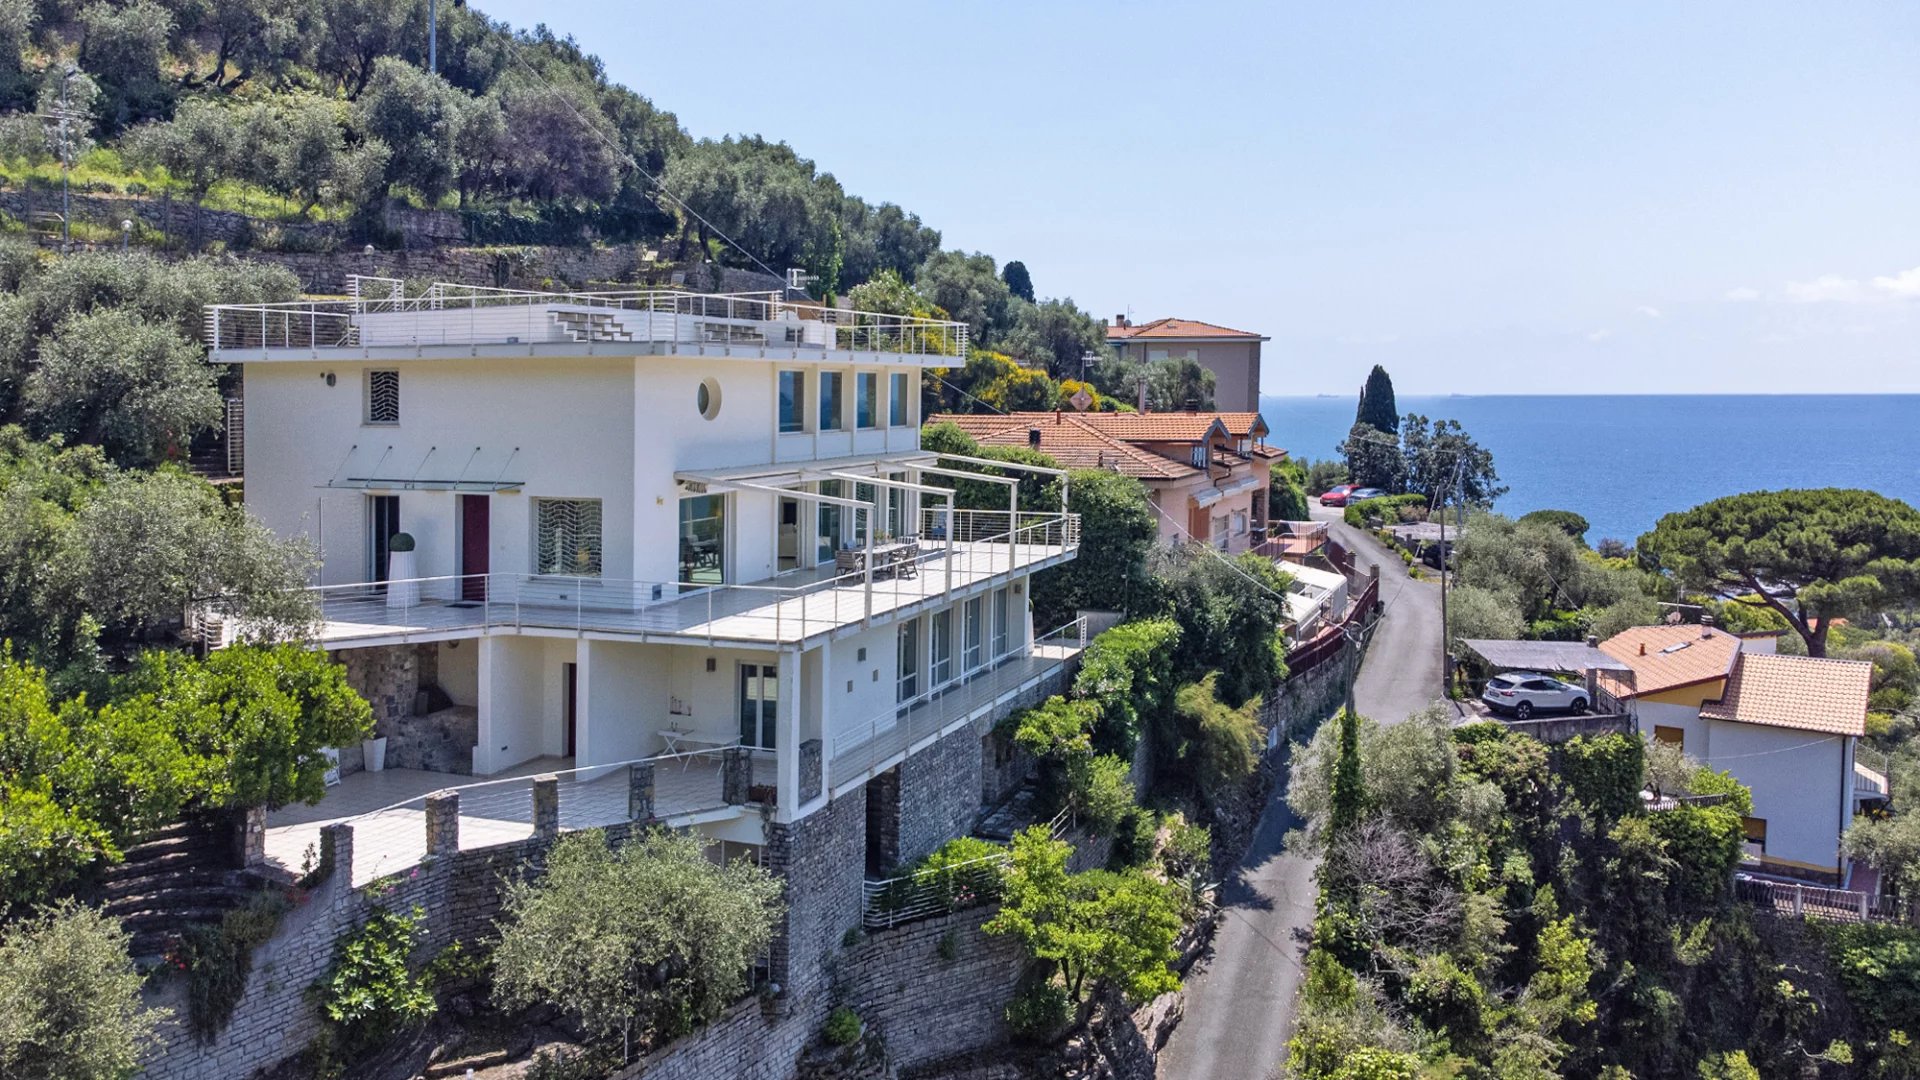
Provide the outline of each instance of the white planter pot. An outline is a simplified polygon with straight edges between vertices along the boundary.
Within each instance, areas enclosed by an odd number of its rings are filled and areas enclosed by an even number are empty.
[[[419,603],[419,585],[415,565],[416,551],[395,551],[389,553],[386,605],[391,608],[411,607]]]
[[[379,772],[384,770],[388,739],[384,736],[363,740],[363,752],[365,769],[370,772]]]

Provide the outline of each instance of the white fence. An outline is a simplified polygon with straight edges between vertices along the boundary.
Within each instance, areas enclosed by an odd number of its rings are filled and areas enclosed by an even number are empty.
[[[1770,909],[1779,914],[1842,922],[1872,922],[1920,925],[1920,915],[1912,901],[1859,891],[1828,888],[1809,884],[1778,882],[1737,874],[1734,883],[1736,897]]]

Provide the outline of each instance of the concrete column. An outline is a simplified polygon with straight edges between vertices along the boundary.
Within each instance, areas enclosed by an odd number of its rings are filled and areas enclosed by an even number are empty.
[[[320,854],[322,865],[329,868],[330,887],[342,894],[352,888],[354,854],[353,837],[353,827],[349,824],[337,823],[322,827],[320,835]]]
[[[722,792],[724,802],[729,805],[743,805],[748,802],[752,780],[752,765],[751,752],[745,747],[734,746],[722,750]]]
[[[649,761],[629,765],[629,819],[638,822],[652,821],[655,816],[655,765]]]
[[[802,767],[799,758],[803,745],[802,711],[799,706],[799,689],[800,653],[793,651],[783,651],[778,654],[777,713],[779,720],[776,785],[778,791],[787,795],[778,799],[782,820],[790,820],[808,796],[794,797],[791,793],[803,791]]]
[[[425,798],[426,853],[428,857],[452,856],[459,851],[459,796],[456,790],[447,789],[435,792]]]
[[[262,865],[266,862],[265,850],[266,810],[264,806],[247,807],[237,825],[236,840],[238,861],[244,867],[250,868]]]
[[[538,838],[551,838],[557,835],[559,828],[559,812],[558,779],[556,775],[548,774],[534,777],[532,789],[532,814],[534,835]]]

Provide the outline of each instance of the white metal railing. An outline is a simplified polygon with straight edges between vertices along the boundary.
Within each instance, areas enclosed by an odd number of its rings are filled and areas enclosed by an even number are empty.
[[[557,782],[553,826],[559,833],[635,821],[630,778],[633,766],[652,766],[652,819],[664,821],[727,808],[725,749],[703,749],[606,764],[454,785],[338,821],[353,830],[352,884],[358,886],[417,867],[428,856],[427,800],[449,793],[457,795],[457,850],[470,851],[525,841],[537,831],[534,789],[537,780],[552,777]],[[319,824],[276,828],[269,822],[267,841],[270,856],[286,857],[319,833]],[[756,777],[771,782],[770,755],[751,750],[748,757]]]
[[[883,880],[866,879],[863,883],[862,925],[868,929],[883,929],[926,918],[997,902],[1001,897],[1005,874],[1011,863],[1011,850],[1002,851],[948,866],[918,869]],[[1067,831],[1073,819],[1071,807],[1064,807],[1046,823],[1049,835],[1057,839]]]
[[[1913,903],[1899,898],[1853,890],[1836,889],[1807,884],[1770,881],[1744,874],[1735,874],[1734,884],[1737,897],[1795,917],[1811,917],[1827,921],[1856,922],[1920,923],[1920,914]]]
[[[796,641],[852,623],[938,600],[955,591],[1013,577],[1033,565],[1078,547],[1078,515],[1017,515],[1018,527],[1009,531],[1007,511],[961,511],[954,514],[954,531],[976,539],[926,539],[886,560],[871,557],[861,569],[787,585],[769,582],[712,585],[574,576],[507,573],[432,577],[310,588],[319,606],[325,641],[502,626],[680,635],[731,641]]]
[[[617,292],[532,292],[442,283],[418,297],[403,297],[386,288],[346,299],[208,306],[205,313],[206,344],[214,351],[256,352],[461,346],[505,346],[582,343],[592,352],[596,343],[695,346],[791,347],[916,356],[967,356],[969,328],[964,322],[855,311],[783,299],[779,293],[700,294],[676,290]]]
[[[830,790],[854,782],[942,737],[965,722],[1036,704],[1051,694],[1063,692],[1068,665],[1079,657],[1087,645],[1087,621],[1082,617],[1035,639],[1030,649],[1024,642],[945,683],[907,698],[854,725],[834,725],[834,750],[827,768]],[[949,661],[954,671],[963,671],[964,625],[956,618]],[[932,672],[921,670],[920,679],[930,679]]]
[[[1010,854],[1005,851],[949,866],[921,870],[881,881],[868,880],[863,883],[862,924],[869,929],[882,929],[925,918],[995,902],[999,899]]]

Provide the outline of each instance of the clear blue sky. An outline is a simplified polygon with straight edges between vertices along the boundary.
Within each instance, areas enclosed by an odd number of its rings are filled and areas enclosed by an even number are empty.
[[[1385,363],[1403,393],[1920,391],[1920,6],[1911,3],[1283,4],[990,3],[664,4],[609,0],[474,0],[488,15],[577,37],[620,81],[675,113],[696,138],[753,132],[786,141],[869,201],[896,201],[942,231],[946,245],[1027,262],[1041,295],[1068,295],[1097,314],[1197,318],[1271,335],[1262,377],[1267,393],[1353,393],[1372,364]]]

